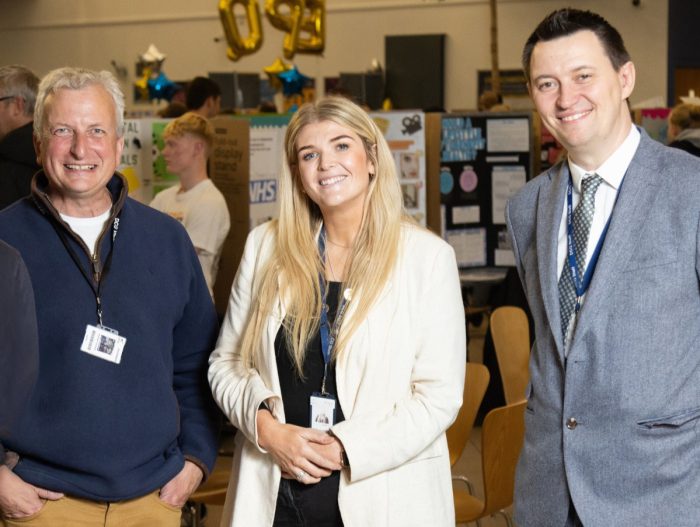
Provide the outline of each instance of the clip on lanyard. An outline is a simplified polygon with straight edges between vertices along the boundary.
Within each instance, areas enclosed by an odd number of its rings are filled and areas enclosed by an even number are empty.
[[[119,226],[119,219],[117,216],[112,223],[112,245],[101,273],[99,268],[100,262],[91,258],[94,272],[94,282],[90,278],[88,273],[84,268],[62,229],[57,223],[57,221],[52,221],[53,226],[67,251],[92,290],[96,300],[96,306],[98,322],[99,326],[104,326],[101,297],[101,286],[110,268],[113,254],[114,244]]]
[[[339,330],[347,305],[346,296],[344,295],[332,326],[330,326],[328,319],[328,308],[325,302],[327,292],[325,278],[322,273],[319,277],[319,281],[323,303],[320,319],[320,326],[319,330],[321,339],[321,345],[324,362],[324,371],[321,389],[321,395],[327,395],[326,386],[328,367],[331,359],[332,353]],[[321,261],[325,266],[325,240],[326,234],[324,226],[320,234],[318,244]]]
[[[576,295],[575,314],[580,310],[581,301],[589,286],[611,221],[612,213],[608,219],[600,236],[582,277],[578,270],[575,244],[573,238],[573,207],[572,203],[573,185],[571,174],[569,174],[569,180],[567,190],[567,258],[568,264],[575,288]],[[621,183],[616,197],[615,204],[619,196],[622,185]]]

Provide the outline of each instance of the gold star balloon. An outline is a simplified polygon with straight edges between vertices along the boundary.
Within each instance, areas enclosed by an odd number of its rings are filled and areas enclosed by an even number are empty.
[[[279,74],[291,69],[291,65],[285,63],[282,59],[278,57],[270,66],[264,68],[263,70],[267,75],[271,86],[276,90],[282,89],[282,83],[278,76]]]

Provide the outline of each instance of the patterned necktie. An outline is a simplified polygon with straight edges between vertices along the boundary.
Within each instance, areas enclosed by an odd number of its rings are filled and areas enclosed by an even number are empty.
[[[595,207],[595,193],[603,180],[596,174],[586,174],[583,179],[581,185],[582,197],[573,214],[573,235],[576,253],[576,262],[580,281],[582,281],[585,270],[586,257],[589,235]],[[559,282],[559,289],[560,311],[563,339],[566,343],[567,331],[571,317],[574,312],[576,303],[576,292],[574,283],[568,263],[568,258],[566,258]]]

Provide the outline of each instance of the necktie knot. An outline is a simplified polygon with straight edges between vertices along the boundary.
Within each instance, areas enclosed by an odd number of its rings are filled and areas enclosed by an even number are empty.
[[[586,174],[582,180],[581,187],[582,195],[584,199],[594,196],[598,188],[603,181],[601,177],[594,173],[592,174]]]

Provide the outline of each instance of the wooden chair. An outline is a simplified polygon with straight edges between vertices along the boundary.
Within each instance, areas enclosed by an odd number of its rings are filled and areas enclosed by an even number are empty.
[[[524,413],[527,402],[523,401],[494,409],[488,413],[484,420],[482,430],[482,469],[484,488],[484,500],[482,501],[466,491],[454,488],[456,523],[476,522],[480,526],[479,519],[496,514],[503,515],[509,527],[514,526],[510,517],[504,510],[513,503],[515,469],[524,438]]]
[[[490,375],[488,369],[480,363],[467,363],[462,406],[454,422],[446,432],[451,468],[455,465],[461,456],[468,441],[469,441],[475,420],[489,381]],[[453,480],[461,480],[473,491],[472,485],[466,476],[458,474],[453,476]]]
[[[506,405],[524,400],[529,377],[528,365],[530,350],[529,324],[525,311],[519,307],[509,306],[502,306],[494,310],[490,316],[490,327],[499,369],[501,375]]]

